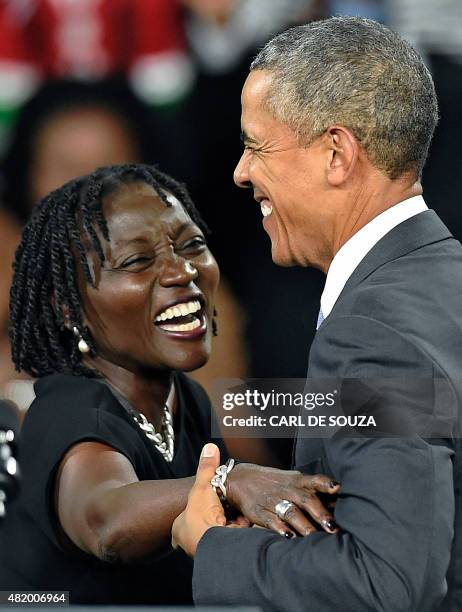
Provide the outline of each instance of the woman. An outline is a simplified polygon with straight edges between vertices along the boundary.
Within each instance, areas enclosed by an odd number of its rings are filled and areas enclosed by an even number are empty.
[[[70,182],[43,199],[26,227],[16,257],[11,300],[11,336],[15,366],[40,378],[36,385],[37,397],[26,418],[22,434],[23,491],[2,531],[0,585],[1,589],[69,590],[71,603],[191,603],[191,563],[182,553],[169,550],[172,522],[185,506],[202,446],[209,438],[211,411],[205,392],[182,373],[200,367],[209,357],[213,328],[214,296],[218,283],[219,271],[203,237],[204,225],[186,191],[173,180],[150,166],[132,164],[105,168]],[[325,476],[311,477],[241,463],[229,474],[229,502],[250,521],[269,527],[289,537],[297,530],[304,535],[313,528],[297,508],[286,524],[275,515],[273,506],[285,497],[306,510],[330,534],[336,530],[331,516],[313,492],[337,493],[339,487]]]
[[[126,85],[116,80],[90,83],[64,80],[46,83],[26,105],[19,115],[6,156],[1,165],[2,175],[2,200],[19,219],[22,225],[28,218],[36,203],[53,190],[76,177],[88,174],[99,167],[119,164],[148,162],[153,159],[163,160],[161,166],[167,161],[165,139],[158,131],[159,126],[148,116],[147,109],[135,98]],[[214,377],[244,378],[246,365],[244,335],[238,304],[228,284],[222,278],[216,300],[221,320],[226,319],[218,339],[214,343],[213,356],[204,367],[195,371],[194,378],[207,388]],[[8,273],[3,284],[0,269],[0,291],[4,285],[5,309],[4,330],[1,329],[1,308],[2,296],[0,292],[0,394],[3,381],[8,382],[15,378],[7,330],[8,298],[11,279]],[[10,268],[19,237],[3,267]],[[14,395],[10,398],[18,402],[17,389],[22,390],[26,385],[11,385]],[[0,213],[0,233],[4,243],[3,220]],[[247,456],[257,456],[255,443]],[[266,463],[272,465],[271,458],[266,457]],[[25,410],[28,406],[26,397],[23,406]]]

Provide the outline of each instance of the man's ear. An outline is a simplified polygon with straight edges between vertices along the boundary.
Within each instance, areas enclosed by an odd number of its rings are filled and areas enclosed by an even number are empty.
[[[327,175],[327,179],[330,185],[334,187],[338,187],[344,184],[348,180],[357,164],[359,155],[359,143],[351,131],[343,126],[339,126],[335,125],[330,127],[326,132],[327,144],[330,153],[328,162]]]

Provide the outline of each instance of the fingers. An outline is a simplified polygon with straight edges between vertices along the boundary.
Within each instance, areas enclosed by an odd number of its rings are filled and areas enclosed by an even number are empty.
[[[292,504],[285,513],[284,518],[284,523],[288,524],[293,530],[303,536],[307,536],[316,531],[316,527],[312,523],[301,511],[295,504]]]
[[[226,526],[232,528],[248,528],[252,527],[252,523],[245,518],[244,516],[240,515],[235,518],[227,522]]]
[[[313,520],[317,523],[328,533],[336,533],[338,529],[333,516],[329,508],[331,504],[327,502],[327,508],[319,498],[318,493],[332,495],[337,495],[340,489],[340,483],[323,474],[310,475],[302,473],[299,484],[303,491],[297,498],[293,498],[293,501],[301,508],[308,513]]]
[[[330,477],[323,474],[310,475],[306,474],[301,474],[300,486],[310,491],[314,491],[327,494],[337,494],[340,489],[340,483],[334,480]]]
[[[291,538],[296,536],[296,533],[283,521],[277,517],[277,515],[270,511],[260,507],[258,514],[258,523],[255,525],[269,529],[277,533],[290,539]]]
[[[307,493],[307,494],[302,495],[297,499],[295,501],[299,507],[309,514],[311,518],[323,528],[323,530],[330,534],[338,532],[338,528],[331,512],[325,507],[316,494]],[[290,510],[286,514],[285,519],[286,521]]]
[[[189,556],[194,557],[198,543],[204,534],[210,527],[227,525],[223,508],[216,493],[214,492],[210,482],[220,461],[220,455],[218,447],[213,444],[207,444],[203,448],[196,475],[196,480],[190,491],[186,508],[175,520],[172,527],[172,544],[174,548],[181,547]]]
[[[194,487],[211,487],[210,482],[214,475],[216,469],[220,463],[220,452],[218,448],[215,444],[209,443],[203,447],[196,475],[196,479]]]
[[[217,498],[217,503],[210,507],[206,516],[205,515],[205,519],[209,526],[226,526],[226,518],[222,506]]]
[[[199,463],[196,474],[196,479],[194,484],[190,491],[188,498],[188,506],[190,509],[199,510],[208,524],[220,526],[226,524],[226,520],[223,508],[218,496],[214,491],[210,481],[211,481],[220,462],[220,453],[218,448],[215,444],[209,443],[203,447]]]
[[[175,520],[173,523],[172,528],[171,535],[172,533],[171,540],[171,545],[174,550],[176,550],[179,548],[178,539],[178,535],[181,531],[181,527],[183,522],[184,522],[184,513],[181,513]]]
[[[241,527],[252,527],[252,523],[245,517],[241,515],[238,515],[237,517],[231,520],[228,520],[227,525],[227,526],[231,526],[233,525]]]

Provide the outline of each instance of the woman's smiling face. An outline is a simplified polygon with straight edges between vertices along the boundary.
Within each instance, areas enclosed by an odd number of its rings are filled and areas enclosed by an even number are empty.
[[[109,231],[110,241],[101,240],[106,259],[102,267],[94,252],[89,258],[94,273],[96,288],[81,281],[80,287],[85,325],[90,329],[99,357],[133,372],[146,372],[152,370],[181,370],[188,371],[201,367],[210,356],[214,299],[219,280],[218,266],[207,246],[202,232],[191,219],[179,201],[170,194],[166,194],[172,206],[166,206],[152,187],[142,182],[130,182],[103,198],[103,210]]]

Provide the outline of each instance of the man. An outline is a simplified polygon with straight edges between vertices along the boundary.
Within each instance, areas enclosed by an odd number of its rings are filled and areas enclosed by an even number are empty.
[[[254,60],[242,93],[242,126],[245,150],[234,174],[237,185],[252,188],[263,214],[263,226],[270,237],[275,264],[313,266],[327,273],[316,337],[310,351],[308,378],[390,378],[439,383],[448,393],[435,393],[431,413],[438,413],[441,397],[457,410],[462,399],[457,381],[462,361],[462,247],[423,200],[420,177],[437,119],[437,104],[431,77],[417,53],[390,30],[372,21],[355,18],[335,18],[291,29],[270,41]],[[256,604],[267,610],[423,611],[440,609],[460,611],[461,579],[455,552],[460,549],[460,498],[453,493],[460,484],[456,413],[446,438],[425,440],[420,436],[305,439],[298,437],[294,463],[308,473],[323,468],[342,484],[334,515],[341,531],[332,537],[320,532],[288,541],[264,529],[231,529],[223,526],[223,514],[208,481],[219,459],[213,446],[206,447],[188,506],[173,527],[173,542],[195,557],[194,590],[197,604]],[[399,400],[406,410],[413,398],[409,394]]]

